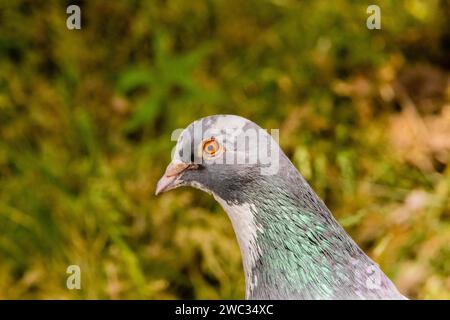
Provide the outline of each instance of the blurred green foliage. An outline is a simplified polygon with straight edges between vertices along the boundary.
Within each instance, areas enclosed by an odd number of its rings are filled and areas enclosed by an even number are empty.
[[[381,7],[381,30],[366,29],[367,3],[360,1],[229,0],[175,1],[82,1],[82,30],[66,29],[66,7],[77,1],[0,1],[0,298],[65,299],[83,298],[144,299],[189,298],[244,298],[244,281],[239,250],[228,218],[212,198],[198,191],[180,189],[157,198],[153,195],[156,182],[169,161],[174,142],[170,138],[172,131],[204,116],[219,113],[231,113],[246,117],[266,128],[280,128],[280,144],[351,235],[408,297],[450,299],[450,148],[449,31],[450,5],[447,1],[429,0],[373,1]],[[81,265],[82,290],[66,289],[67,265]]]

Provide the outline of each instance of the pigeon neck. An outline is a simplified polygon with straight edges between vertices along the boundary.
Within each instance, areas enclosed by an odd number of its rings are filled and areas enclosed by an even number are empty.
[[[230,218],[238,240],[242,256],[246,282],[246,299],[285,299],[378,298],[380,293],[392,298],[402,297],[378,267],[361,250],[339,225],[324,204],[315,194],[303,178],[298,174],[274,177],[259,180],[259,184],[252,186],[253,193],[236,201],[227,201],[219,197],[215,196]],[[355,283],[362,287],[355,291]],[[371,283],[375,283],[374,288],[369,287]]]

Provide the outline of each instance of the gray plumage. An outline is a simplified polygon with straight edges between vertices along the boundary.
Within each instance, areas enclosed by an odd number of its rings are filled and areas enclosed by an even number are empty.
[[[249,120],[234,115],[217,115],[198,120],[187,127],[178,140],[172,163],[156,187],[158,193],[182,186],[192,186],[212,194],[228,214],[233,225],[241,250],[246,280],[246,299],[405,299],[380,269],[358,246],[336,221],[328,209],[272,138],[258,126]],[[273,164],[263,160],[258,149],[268,144],[272,146],[266,150],[271,159],[277,161],[276,169],[271,175],[263,172]],[[222,151],[210,156],[203,150],[206,141],[214,140],[214,147],[220,146]],[[263,132],[256,137],[247,133],[252,131]]]

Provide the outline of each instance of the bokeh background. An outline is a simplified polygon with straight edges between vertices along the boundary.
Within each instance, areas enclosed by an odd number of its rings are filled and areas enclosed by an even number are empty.
[[[417,299],[450,299],[450,91],[449,87],[450,49],[450,2],[443,0],[350,1],[346,0],[296,1],[292,0],[110,1],[0,0],[0,299],[101,299],[244,298],[244,278],[238,246],[229,219],[213,198],[194,189],[180,189],[155,198],[155,185],[170,160],[172,132],[207,114],[230,113],[247,117],[266,128],[279,128],[281,146],[355,240],[382,268],[405,295]],[[78,3],[82,11],[82,30],[66,29],[66,6]],[[75,264],[81,266],[81,290],[66,289],[66,267]],[[367,8],[372,3],[381,7],[381,30],[366,29]]]

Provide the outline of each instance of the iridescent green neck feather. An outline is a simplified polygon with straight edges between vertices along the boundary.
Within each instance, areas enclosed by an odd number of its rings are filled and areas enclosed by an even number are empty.
[[[289,161],[285,159],[285,165],[277,176],[263,177],[249,181],[240,190],[240,196],[235,198],[228,192],[229,201],[215,195],[230,217],[241,248],[246,279],[246,298],[251,299],[399,299],[404,298],[380,269],[357,245],[347,234],[337,222],[325,205],[317,196]]]

